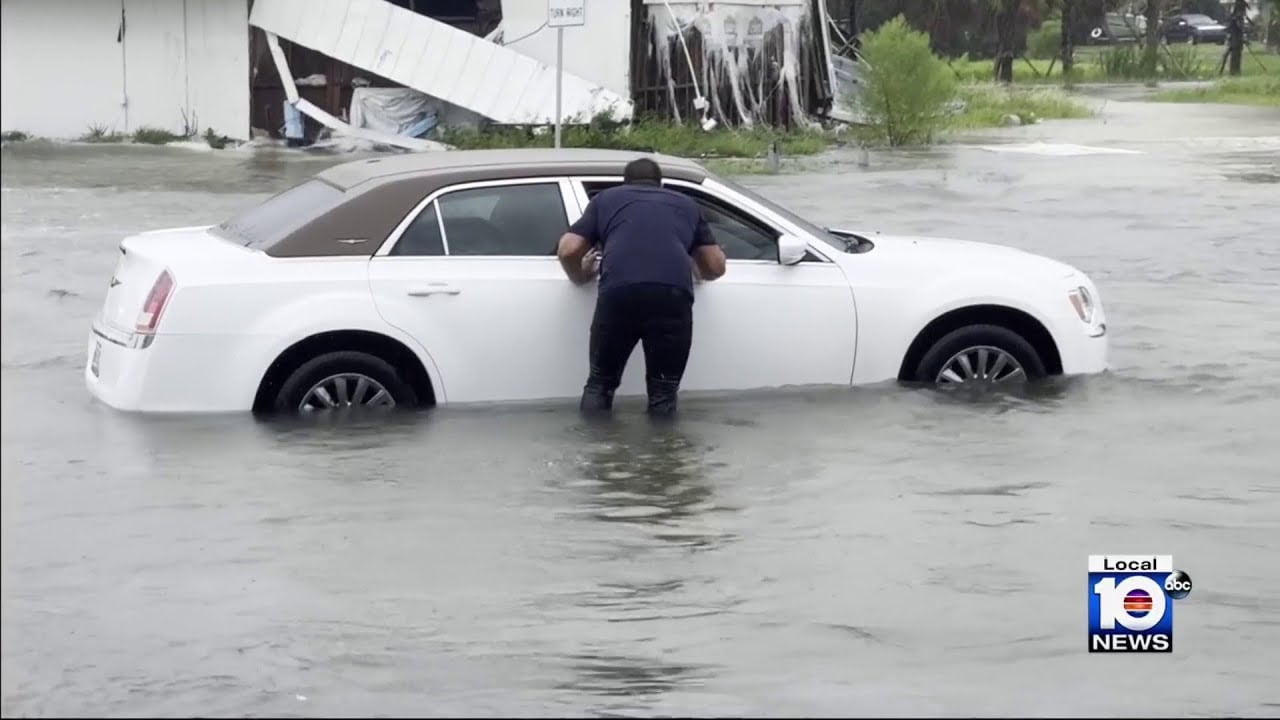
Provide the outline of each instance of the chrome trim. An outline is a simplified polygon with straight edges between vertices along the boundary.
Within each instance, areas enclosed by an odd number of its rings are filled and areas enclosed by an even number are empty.
[[[121,333],[123,337],[120,339],[109,335],[95,323],[90,329],[93,335],[114,345],[128,349],[147,349],[153,344],[156,336],[152,334],[130,333]]]
[[[440,210],[439,204],[436,200],[432,200],[428,206],[431,212],[435,215],[437,222],[437,226],[441,236],[442,242],[442,249],[445,257],[450,256],[450,249],[441,211]]]
[[[535,184],[556,184],[561,193],[563,211],[570,224],[575,220],[576,203],[569,202],[573,197],[571,185],[568,178],[562,175],[548,175],[496,180],[485,180],[460,183],[440,188],[430,194],[416,205],[395,227],[379,247],[371,258],[386,258],[412,222],[432,203],[450,193],[474,189]],[[440,224],[443,244],[447,255],[433,256],[403,256],[417,259],[455,257],[448,254],[448,240],[443,225],[442,214],[437,207],[437,219]],[[520,255],[514,256],[494,255],[470,257],[498,258],[543,257]],[[554,254],[546,256],[554,258]]]

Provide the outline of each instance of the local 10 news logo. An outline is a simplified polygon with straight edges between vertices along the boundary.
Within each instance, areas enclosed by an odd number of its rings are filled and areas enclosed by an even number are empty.
[[[1173,568],[1172,555],[1090,555],[1089,560],[1088,640],[1090,652],[1172,652],[1174,601],[1186,598],[1192,590],[1192,580],[1187,573]]]

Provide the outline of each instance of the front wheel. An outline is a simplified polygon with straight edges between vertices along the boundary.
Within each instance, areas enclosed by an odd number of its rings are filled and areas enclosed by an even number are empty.
[[[395,367],[381,358],[363,352],[351,351],[338,351],[317,356],[298,367],[281,386],[274,403],[274,408],[278,413],[306,415],[350,408],[378,410],[416,407],[417,398],[412,386],[403,379]]]
[[[983,386],[1008,387],[1043,378],[1047,374],[1039,354],[1023,337],[1004,327],[992,325],[973,325],[954,330],[937,341],[924,355],[916,370],[916,381],[934,385],[940,389],[951,389]]]

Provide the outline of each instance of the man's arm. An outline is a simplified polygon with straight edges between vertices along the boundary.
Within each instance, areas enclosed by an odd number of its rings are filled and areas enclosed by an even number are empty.
[[[569,279],[579,285],[585,284],[595,277],[598,271],[598,264],[594,261],[585,263],[592,246],[588,239],[571,231],[566,233],[560,238],[557,254],[563,269]]]
[[[705,221],[699,212],[699,217],[695,231],[694,243],[691,254],[694,261],[696,275],[699,279],[709,281],[717,279],[726,273],[726,258],[722,250],[715,242]]]
[[[582,216],[561,237],[558,244],[557,255],[563,269],[569,279],[577,285],[585,284],[595,277],[599,269],[595,262],[585,263],[589,251],[598,244],[597,217],[598,213],[596,204],[593,200],[587,206]]]

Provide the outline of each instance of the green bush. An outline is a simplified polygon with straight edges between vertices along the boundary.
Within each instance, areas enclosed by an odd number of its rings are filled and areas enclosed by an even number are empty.
[[[1034,59],[1051,59],[1059,56],[1061,49],[1061,33],[1062,27],[1060,19],[1047,20],[1035,31],[1029,35],[1027,43],[1027,51],[1029,56]]]
[[[179,140],[184,138],[167,130],[150,127],[142,127],[135,131],[133,137],[134,143],[162,145]]]
[[[866,69],[863,79],[862,107],[870,127],[879,137],[894,146],[931,142],[935,134],[947,124],[948,105],[956,97],[956,79],[946,64],[932,53],[928,34],[911,29],[903,17],[899,15],[876,30],[863,34],[861,51]]]

